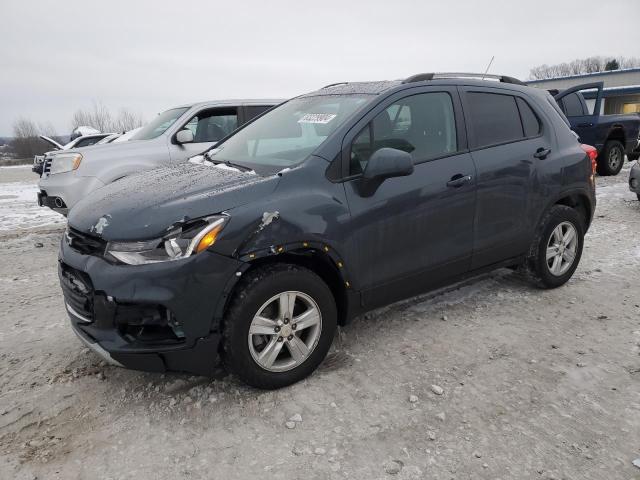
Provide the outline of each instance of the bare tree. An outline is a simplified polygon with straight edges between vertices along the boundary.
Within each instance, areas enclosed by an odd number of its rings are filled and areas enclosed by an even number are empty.
[[[616,58],[617,61],[620,69],[624,69],[640,67],[640,58],[636,57],[626,58],[624,57],[623,57]]]
[[[629,58],[623,57],[611,57],[594,56],[581,59],[576,59],[568,63],[562,63],[554,65],[549,65],[545,64],[534,67],[530,70],[530,80],[536,80],[547,79],[567,76],[601,72],[606,71],[608,65],[610,70],[622,69],[640,67],[640,58],[634,57]],[[619,68],[611,68],[617,65]]]
[[[102,132],[120,132],[130,130],[142,126],[144,122],[142,117],[139,113],[135,113],[125,108],[121,109],[116,117],[113,116],[110,111],[102,102],[94,101],[90,109],[79,109],[73,114],[71,125],[74,130],[80,126],[90,126]]]
[[[14,122],[13,127],[14,138],[11,143],[11,149],[18,158],[28,158],[37,154],[41,154],[51,149],[51,146],[39,138],[39,129],[34,121],[24,118],[20,118]]]
[[[72,118],[72,130],[74,130],[80,126],[90,126],[102,132],[107,132],[112,123],[111,115],[104,103],[93,100],[92,108],[85,110],[77,109]]]
[[[57,138],[58,136],[56,129],[50,121],[46,122],[44,122],[40,123],[40,121],[37,125],[38,134],[47,136],[51,138]]]
[[[116,132],[124,132],[140,127],[144,124],[144,121],[141,114],[133,112],[125,108],[122,108],[119,113],[117,117],[115,117],[110,130]]]

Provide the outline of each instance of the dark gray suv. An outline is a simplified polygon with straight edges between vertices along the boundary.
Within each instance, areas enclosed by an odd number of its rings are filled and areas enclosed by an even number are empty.
[[[86,344],[118,365],[150,371],[178,370],[211,375],[220,361],[247,383],[262,388],[278,388],[305,378],[322,362],[333,340],[335,329],[361,313],[497,267],[518,267],[541,288],[554,288],[567,282],[577,267],[595,207],[594,150],[580,144],[550,94],[505,76],[482,81],[469,74],[420,74],[401,81],[335,84],[290,100],[258,117],[209,151],[203,164],[183,164],[130,176],[98,190],[70,211],[68,228],[60,247],[59,275],[73,329]]]

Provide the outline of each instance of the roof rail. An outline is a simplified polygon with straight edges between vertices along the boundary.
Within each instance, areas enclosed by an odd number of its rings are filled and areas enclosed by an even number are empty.
[[[337,83],[328,84],[321,88],[322,89],[328,88],[340,85],[348,84],[350,82],[335,82]]]
[[[454,78],[473,78],[482,79],[489,78],[497,80],[503,83],[507,83],[519,85],[526,85],[525,83],[513,77],[503,75],[499,75],[476,73],[423,73],[411,76],[405,79],[402,83],[409,83],[439,79]]]

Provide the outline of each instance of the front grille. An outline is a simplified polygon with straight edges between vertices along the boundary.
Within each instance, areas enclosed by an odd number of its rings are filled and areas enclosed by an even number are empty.
[[[93,304],[93,289],[90,279],[84,274],[66,265],[61,263],[60,268],[60,281],[65,301],[69,307],[78,314],[91,321],[94,313]]]
[[[65,240],[70,247],[80,253],[87,255],[93,255],[100,256],[104,255],[107,243],[106,241],[89,235],[69,227],[65,233]]]
[[[50,171],[53,158],[51,157],[49,157],[44,160],[43,173],[49,173]]]

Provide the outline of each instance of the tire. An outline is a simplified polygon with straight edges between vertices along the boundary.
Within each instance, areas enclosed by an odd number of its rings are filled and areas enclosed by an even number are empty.
[[[639,159],[640,157],[640,153],[636,152],[634,152],[629,154],[628,153],[627,157],[629,161],[635,161]]]
[[[543,217],[533,240],[528,254],[522,269],[525,276],[537,286],[541,288],[556,288],[566,283],[573,275],[580,261],[584,240],[584,224],[579,212],[573,208],[563,205],[554,205]],[[565,270],[562,263],[554,274],[552,270],[555,265],[555,257],[547,261],[547,251],[555,248],[554,233],[559,226],[562,231],[569,230],[569,226],[574,229],[575,239],[573,259]],[[563,263],[573,249],[571,242],[566,248],[561,248],[558,252],[567,251],[570,253],[561,255]]]
[[[637,194],[637,197],[640,202],[640,194]]]
[[[278,264],[260,267],[250,272],[241,280],[226,312],[223,333],[223,361],[229,371],[251,386],[263,389],[275,389],[285,387],[303,379],[312,373],[324,359],[332,343],[337,325],[337,312],[335,300],[329,288],[320,277],[310,270],[292,264]],[[319,322],[296,330],[295,318],[301,319],[301,313],[314,312],[314,307],[319,313]],[[293,299],[295,312],[291,315],[283,312],[279,299],[273,300],[277,296]],[[305,354],[299,353],[297,360],[292,353],[304,351],[297,349],[301,341],[308,349]],[[268,365],[271,358],[272,362],[269,367],[259,364],[260,354],[265,354],[264,364]],[[250,331],[254,318],[260,314],[258,319],[250,338]],[[268,347],[274,352],[279,348],[273,357],[266,355]],[[275,324],[278,333],[270,331]],[[263,335],[261,329],[270,332]]]
[[[608,140],[606,143],[600,155],[598,155],[597,162],[597,172],[602,176],[613,176],[618,174],[624,165],[624,159],[625,153],[623,144],[619,141],[615,140]]]

